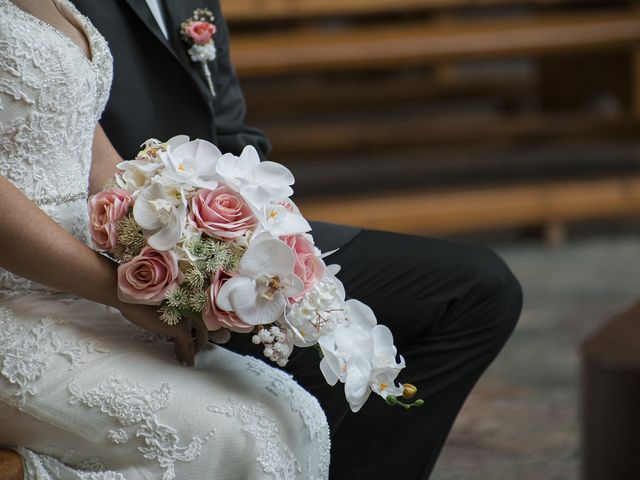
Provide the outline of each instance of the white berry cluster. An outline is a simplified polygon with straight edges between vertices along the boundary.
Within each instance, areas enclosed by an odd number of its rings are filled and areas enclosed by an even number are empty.
[[[200,45],[196,44],[192,45],[188,52],[192,61],[197,62],[204,62],[211,61],[215,60],[216,56],[216,50],[212,41],[204,45]]]
[[[252,338],[252,342],[257,345],[264,344],[264,349],[263,354],[270,360],[282,367],[286,366],[290,354],[292,349],[292,345],[290,339],[285,330],[275,325],[268,328],[261,328]]]
[[[338,281],[332,278],[327,278],[319,282],[298,302],[290,306],[286,314],[287,322],[298,331],[303,340],[299,339],[296,343],[299,347],[315,344],[321,335],[330,331],[344,322],[344,293]]]

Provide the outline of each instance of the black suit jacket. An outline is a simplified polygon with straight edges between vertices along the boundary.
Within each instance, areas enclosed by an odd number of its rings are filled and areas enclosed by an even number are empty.
[[[170,40],[166,39],[144,0],[72,0],[80,11],[87,16],[107,40],[114,59],[114,78],[109,100],[100,122],[117,151],[125,158],[133,158],[141,142],[149,138],[167,139],[178,134],[209,140],[225,152],[239,154],[246,145],[253,145],[264,160],[270,151],[270,143],[262,132],[244,124],[245,100],[230,60],[228,29],[221,12],[219,0],[164,0],[166,25],[170,33]],[[190,17],[196,8],[208,8],[214,13],[217,31],[214,37],[217,53],[216,60],[210,63],[216,94],[215,98],[208,90],[200,65],[190,61],[187,52],[188,46],[178,38],[179,24]],[[359,228],[312,222],[313,234],[319,247],[325,251],[343,246],[359,232]]]

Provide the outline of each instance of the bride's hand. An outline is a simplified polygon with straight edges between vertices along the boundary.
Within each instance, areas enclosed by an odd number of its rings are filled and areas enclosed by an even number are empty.
[[[207,343],[208,335],[207,329],[201,320],[189,318],[182,318],[180,322],[176,325],[169,325],[159,319],[159,315],[156,307],[152,306],[125,303],[119,306],[119,310],[124,317],[131,322],[144,329],[153,333],[164,335],[172,338],[175,346],[175,353],[178,360],[185,366],[193,366],[195,354]]]

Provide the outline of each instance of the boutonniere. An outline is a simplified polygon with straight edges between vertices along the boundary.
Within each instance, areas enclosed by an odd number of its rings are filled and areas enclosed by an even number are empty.
[[[190,45],[188,52],[192,61],[200,63],[209,88],[213,96],[216,95],[208,62],[215,60],[216,56],[216,50],[213,38],[217,30],[214,22],[215,18],[212,12],[207,9],[196,9],[192,17],[181,23],[181,35],[185,42]]]

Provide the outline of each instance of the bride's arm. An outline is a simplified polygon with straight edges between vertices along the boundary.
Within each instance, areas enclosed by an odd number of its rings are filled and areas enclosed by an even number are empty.
[[[3,207],[0,212],[0,267],[13,272],[20,276],[50,287],[117,308],[121,306],[116,294],[116,270],[114,264],[101,255],[97,254],[56,223],[39,208],[8,180],[0,176],[0,203]]]
[[[167,335],[176,339],[176,354],[183,363],[193,364],[193,355],[206,341],[206,334],[201,325],[191,325],[187,319],[176,326],[169,326],[160,321],[154,307],[126,304],[117,298],[117,277],[116,264],[92,250],[61,227],[49,217],[8,180],[0,176],[0,225],[0,267],[13,272],[20,276],[61,291],[117,308],[129,320],[148,330]],[[91,183],[98,189],[112,174],[118,161],[117,154],[110,152],[108,140],[98,127],[99,134],[94,141],[94,152]]]
[[[92,152],[92,163],[89,186],[89,190],[90,194],[94,194],[100,191],[108,180],[112,179],[114,174],[117,170],[116,165],[123,160],[112,145],[99,123],[98,123],[95,128]]]

